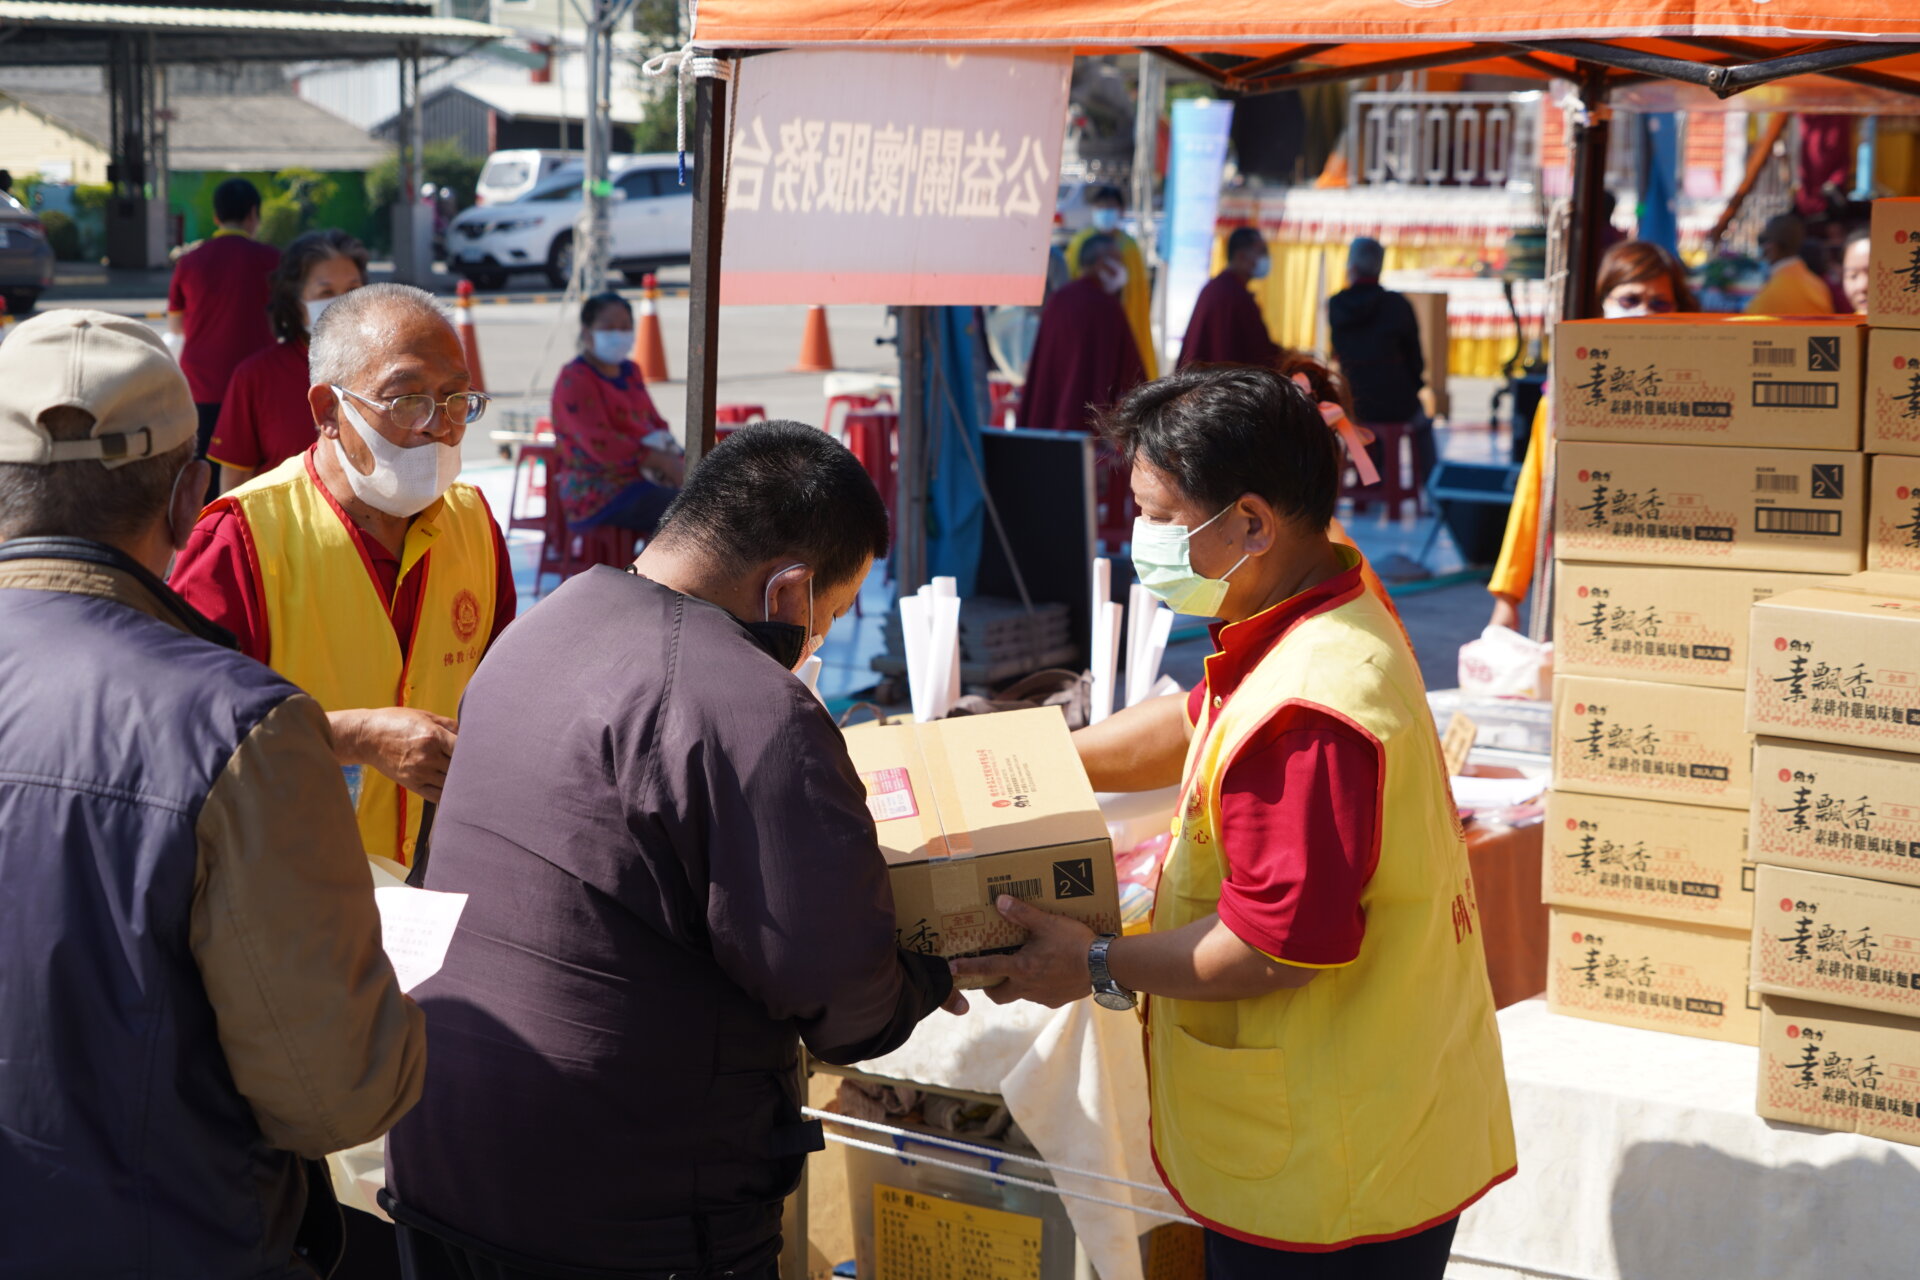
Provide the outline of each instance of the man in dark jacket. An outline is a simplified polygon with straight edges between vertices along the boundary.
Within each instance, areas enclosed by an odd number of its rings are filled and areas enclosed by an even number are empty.
[[[757,1280],[775,1275],[782,1205],[819,1133],[799,1113],[797,1049],[843,1064],[889,1052],[942,1003],[963,1010],[944,962],[897,948],[889,884],[864,792],[830,716],[793,672],[852,604],[874,558],[887,550],[886,508],[854,456],[815,428],[779,421],[736,431],[698,466],[630,573],[601,567],[572,579],[504,633],[465,691],[461,737],[435,823],[425,885],[470,895],[443,970],[419,988],[433,1051],[424,1105],[389,1138],[387,1207],[401,1227],[403,1263],[412,1277],[670,1276]]]
[[[417,1099],[424,1072],[425,1026],[382,953],[371,879],[322,711],[311,699],[250,658],[162,583],[169,559],[192,527],[209,466],[193,459],[196,416],[188,385],[151,328],[123,317],[69,309],[24,322],[0,349],[0,1275],[311,1280],[338,1261],[341,1223],[320,1156],[376,1138]]]
[[[1353,395],[1355,420],[1362,425],[1411,425],[1416,477],[1423,484],[1434,463],[1433,433],[1418,396],[1424,384],[1425,363],[1418,324],[1413,308],[1403,295],[1383,289],[1379,282],[1384,263],[1384,248],[1377,240],[1362,236],[1351,243],[1348,260],[1348,287],[1328,299],[1328,315],[1333,348]],[[1399,464],[1376,456],[1380,467]],[[1381,451],[1378,443],[1371,448],[1378,455]]]

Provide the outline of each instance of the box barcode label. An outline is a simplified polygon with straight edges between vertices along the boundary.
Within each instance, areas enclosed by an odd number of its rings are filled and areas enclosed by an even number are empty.
[[[1760,508],[1755,511],[1755,532],[1839,537],[1842,531],[1842,514],[1835,512],[1789,508]]]
[[[1839,403],[1839,387],[1837,383],[1815,382],[1782,382],[1767,381],[1753,383],[1753,402],[1755,407],[1818,408],[1837,408]]]
[[[1796,362],[1796,352],[1789,348],[1767,347],[1757,347],[1752,350],[1752,365],[1758,367],[1794,366]]]
[[[875,823],[918,816],[918,811],[908,771],[897,767],[860,775],[867,789],[867,807]]]
[[[1756,492],[1775,493],[1799,493],[1799,477],[1793,474],[1763,473],[1756,474],[1755,481]]]
[[[989,876],[987,880],[987,891],[989,899],[1003,893],[1024,901],[1040,898],[1042,890],[1042,881],[1038,878],[1014,879],[1005,876],[997,877]]]

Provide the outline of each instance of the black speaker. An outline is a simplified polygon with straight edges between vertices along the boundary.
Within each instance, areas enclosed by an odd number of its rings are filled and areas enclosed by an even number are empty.
[[[1427,492],[1437,505],[1441,521],[1451,535],[1464,561],[1473,567],[1491,565],[1498,559],[1512,501],[1522,467],[1517,464],[1489,464],[1443,461],[1431,473]]]

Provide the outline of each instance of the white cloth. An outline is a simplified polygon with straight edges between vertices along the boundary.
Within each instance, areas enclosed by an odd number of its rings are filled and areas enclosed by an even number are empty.
[[[863,1070],[895,1079],[1003,1096],[1011,1116],[1045,1161],[1159,1186],[1149,1151],[1147,1085],[1140,1024],[1134,1013],[1105,1010],[1086,999],[1055,1011],[1025,1002],[1000,1007],[974,991],[971,1011],[959,1019],[937,1014],[921,1024],[907,1044],[888,1057],[861,1064]],[[1138,1236],[1165,1221],[1069,1197],[1061,1197],[1079,1240],[1101,1280],[1143,1280]],[[1169,1196],[1097,1180],[1054,1174],[1058,1186],[1166,1212],[1180,1211]]]
[[[1896,1277],[1916,1274],[1910,1209],[1920,1191],[1920,1148],[1759,1119],[1755,1112],[1757,1049],[1551,1015],[1538,997],[1503,1010],[1499,1019],[1518,1141],[1519,1173],[1463,1215],[1450,1276],[1547,1280],[1827,1280],[1839,1277]]]

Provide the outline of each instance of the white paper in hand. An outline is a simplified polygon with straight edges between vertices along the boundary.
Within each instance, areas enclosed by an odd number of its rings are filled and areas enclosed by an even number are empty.
[[[382,923],[383,944],[403,992],[408,992],[440,970],[467,899],[467,894],[425,890],[402,886],[376,887],[375,896]]]

